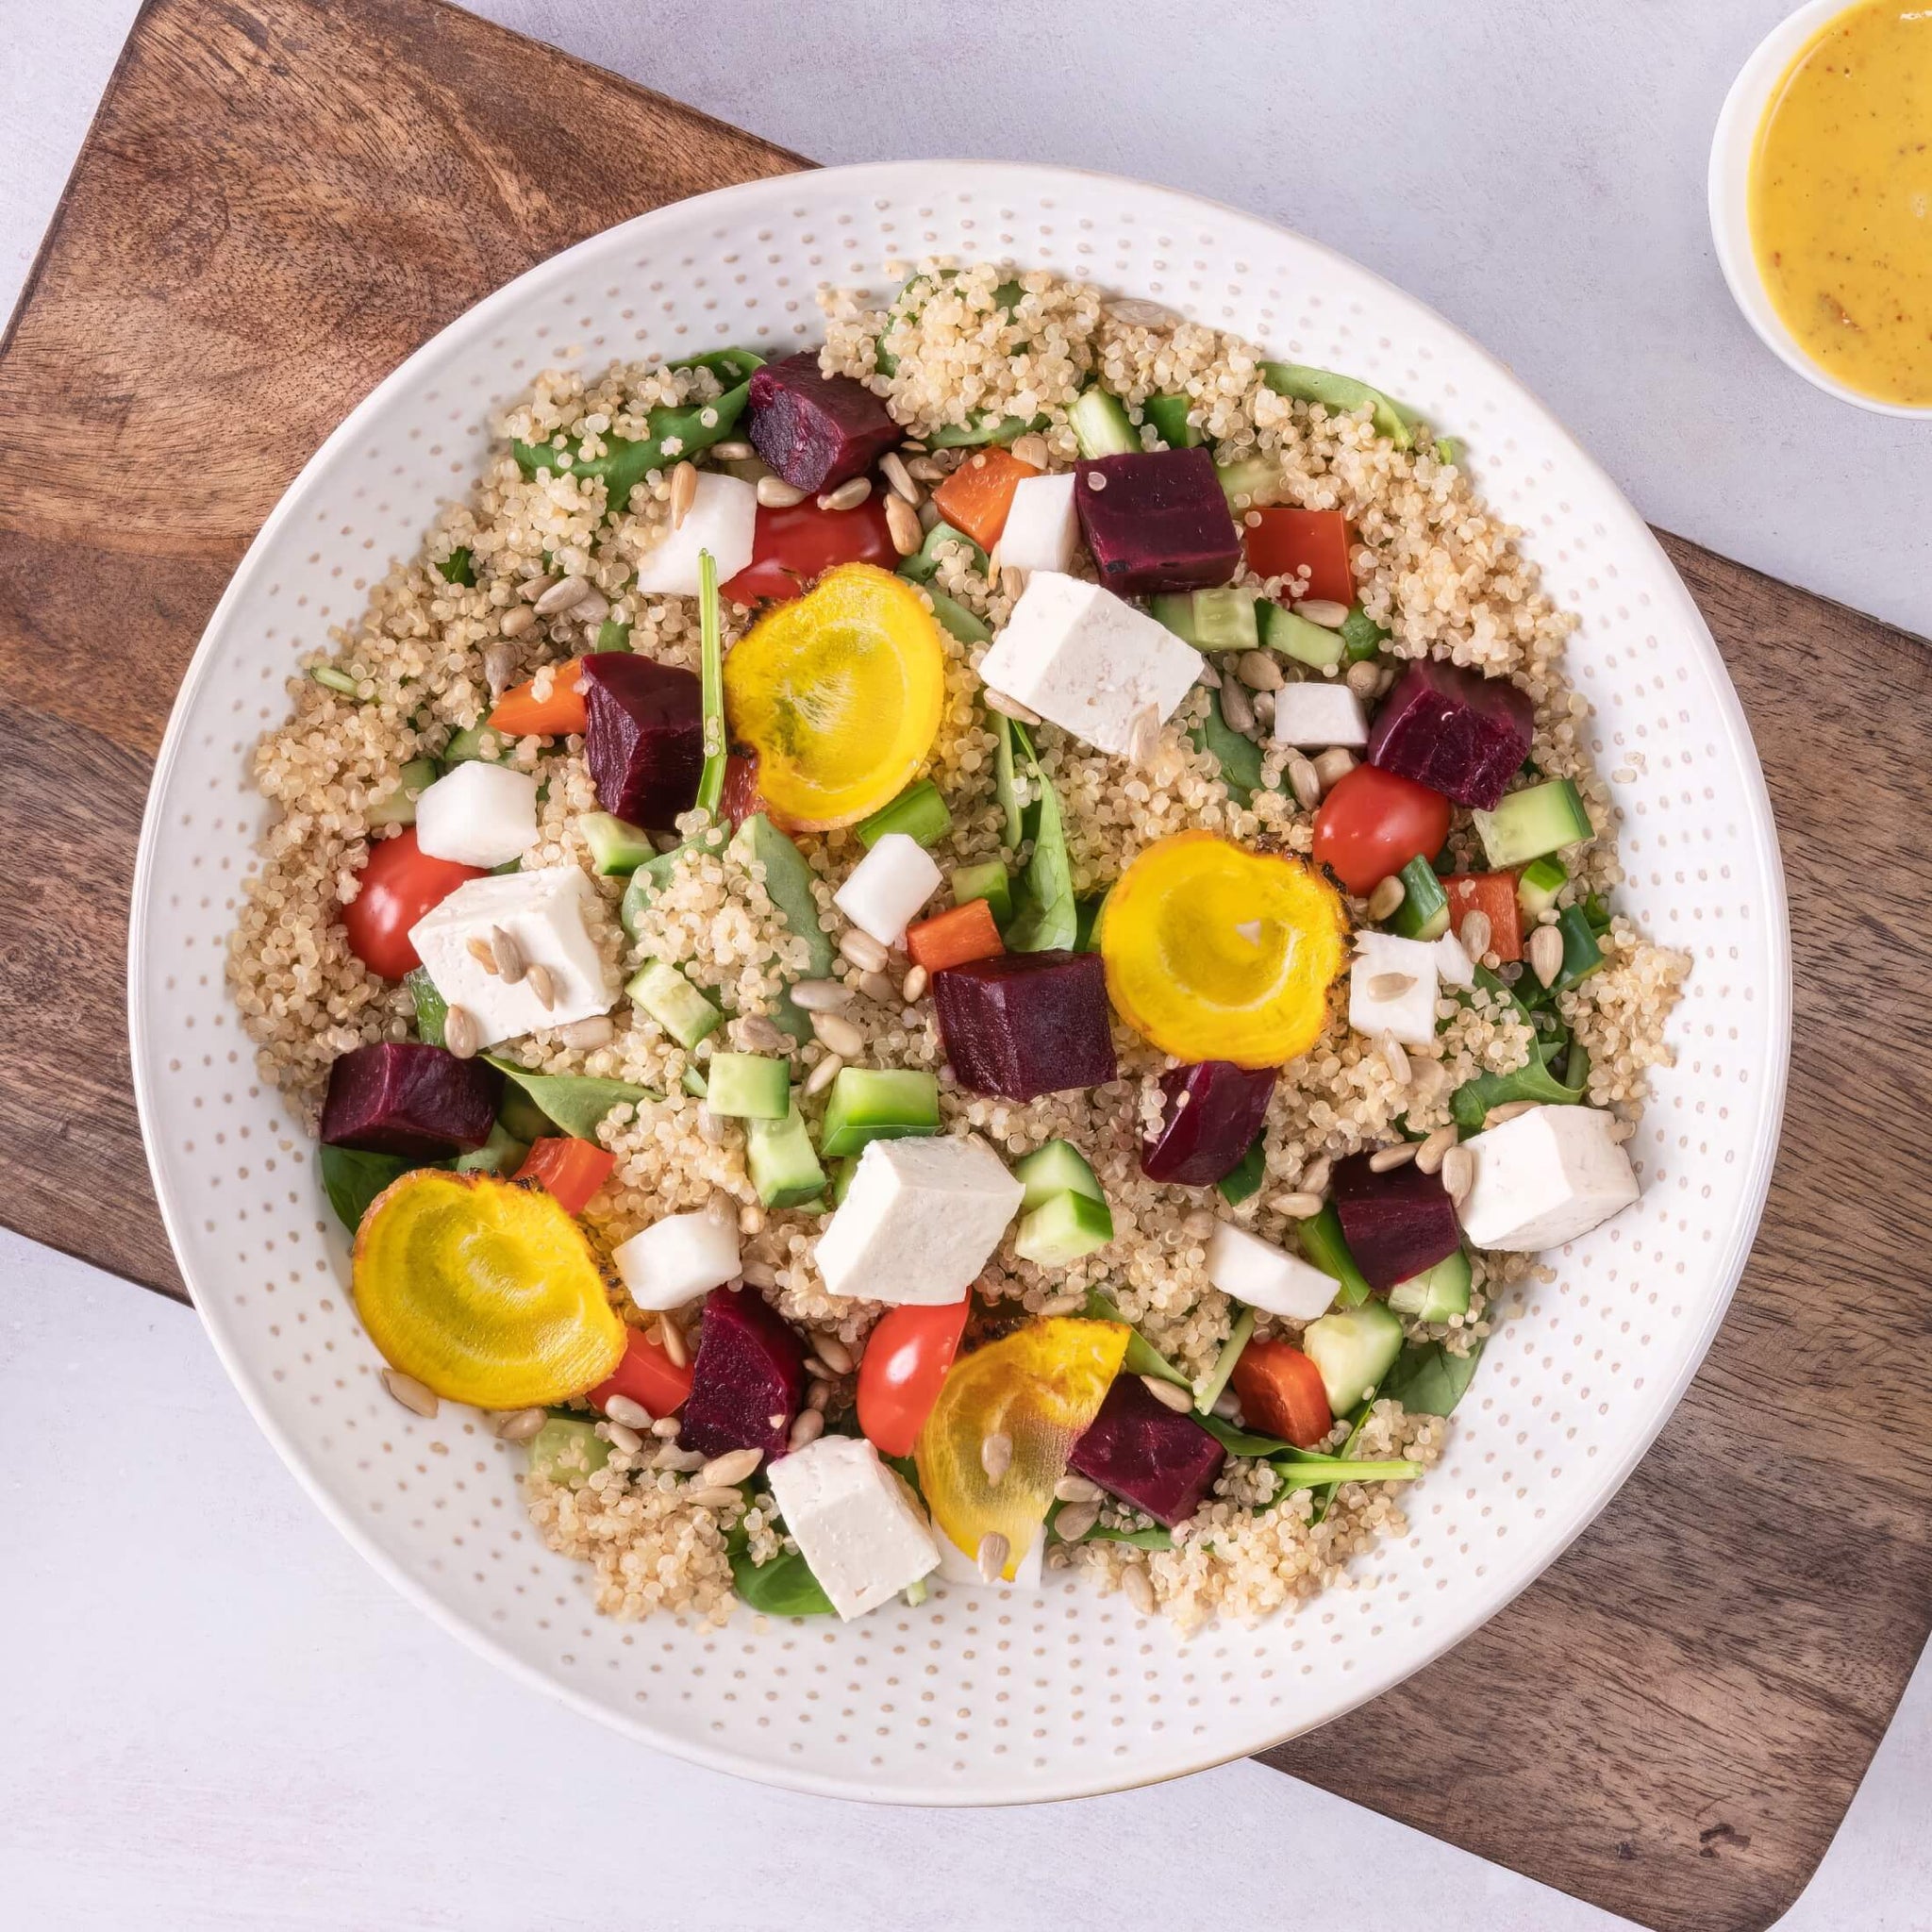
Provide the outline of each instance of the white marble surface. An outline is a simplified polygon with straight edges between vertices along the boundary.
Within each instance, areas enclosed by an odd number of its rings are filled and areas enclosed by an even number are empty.
[[[649,1756],[491,1671],[391,1593],[326,1527],[255,1431],[187,1312],[10,1237],[0,1236],[0,1408],[13,1424],[0,1488],[0,1924],[65,1928],[457,1928],[477,1932],[551,1922],[734,1928],[783,1913],[797,1932],[892,1925],[1049,1927],[1085,1922],[1097,1873],[1120,1932],[1187,1923],[1147,1848],[1197,1842],[1239,1847],[1214,1865],[1213,1924],[1285,1924],[1297,1899],[1343,1900],[1358,1923],[1443,1932],[1582,1932],[1623,1923],[1295,1782],[1243,1764],[1140,1793],[1024,1812],[906,1814],[774,1794]],[[1705,142],[1724,86],[1782,0],[1548,0],[1535,10],[1440,0],[1310,0],[1241,17],[1238,44],[1130,0],[932,0],[779,11],[756,0],[487,0],[481,10],[827,161],[943,153],[1036,157],[1147,176],[1245,205],[1329,241],[1424,296],[1509,360],[1602,458],[1648,516],[1718,549],[1922,630],[1932,629],[1931,430],[1842,409],[1781,370],[1736,317],[1712,262],[1701,207]],[[137,0],[0,0],[9,159],[0,174],[0,309],[13,301]],[[1924,1932],[1932,1888],[1932,1663],[1921,1671],[1839,1841],[1784,1932]]]

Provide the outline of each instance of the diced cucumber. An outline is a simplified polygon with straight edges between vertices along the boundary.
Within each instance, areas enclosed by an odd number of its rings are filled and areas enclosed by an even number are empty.
[[[372,828],[415,824],[417,797],[438,778],[438,768],[434,760],[425,758],[408,761],[400,770],[397,786],[364,810],[365,823]]]
[[[451,736],[440,757],[439,762],[444,772],[462,762],[474,760],[500,761],[507,756],[514,742],[512,738],[480,724],[460,729]]]
[[[1259,647],[1257,598],[1252,592],[1232,586],[1195,591],[1192,599],[1196,648],[1206,651],[1244,651]]]
[[[827,1180],[795,1103],[780,1120],[754,1119],[746,1131],[746,1168],[762,1205],[769,1208],[797,1208],[819,1196]]]
[[[1278,458],[1254,456],[1226,464],[1217,464],[1217,475],[1225,497],[1232,508],[1239,509],[1252,503],[1256,497],[1277,489],[1281,480],[1281,468]]]
[[[662,961],[647,961],[625,989],[633,1004],[655,1020],[688,1051],[721,1025],[724,1016],[718,1006],[674,967]]]
[[[508,1132],[499,1121],[493,1124],[490,1134],[483,1146],[458,1156],[453,1165],[457,1172],[481,1171],[505,1175],[512,1174],[522,1164],[528,1151],[527,1144]]]
[[[989,642],[992,635],[991,628],[968,608],[947,594],[935,589],[928,583],[922,586],[931,604],[935,619],[955,638],[970,646]]]
[[[1264,600],[1259,607],[1259,635],[1262,645],[1317,670],[1336,668],[1342,662],[1346,648],[1342,632],[1316,625],[1271,600]]]
[[[1388,1306],[1400,1315],[1428,1323],[1443,1323],[1469,1310],[1472,1289],[1472,1269],[1467,1252],[1459,1249],[1424,1273],[1398,1283],[1388,1291]]]
[[[415,1007],[418,1038],[423,1043],[441,1047],[445,1045],[444,1030],[447,1004],[436,988],[426,969],[419,965],[406,975],[404,983],[409,992]]]
[[[1148,599],[1149,614],[1187,643],[1198,647],[1199,637],[1194,619],[1194,598],[1191,592],[1158,592]]]
[[[897,574],[916,583],[927,584],[938,572],[940,550],[950,544],[963,545],[970,555],[973,568],[983,575],[988,574],[988,554],[972,539],[953,526],[941,521],[928,532],[920,550],[912,556],[902,559],[897,568]]]
[[[1257,1134],[1240,1162],[1214,1185],[1230,1206],[1238,1206],[1259,1191],[1265,1176],[1265,1135]]]
[[[590,849],[595,872],[602,875],[629,875],[658,856],[646,832],[612,815],[602,811],[581,814],[577,824]]]
[[[1110,889],[1077,900],[1075,906],[1075,928],[1074,951],[1083,953],[1091,953],[1099,951],[1099,924]]]
[[[1447,931],[1449,924],[1448,902],[1441,881],[1426,858],[1417,856],[1403,866],[1397,874],[1404,888],[1404,899],[1386,923],[1389,928],[1399,936],[1420,941],[1433,941]]]
[[[1382,1381],[1402,1348],[1404,1338],[1401,1321],[1385,1304],[1371,1300],[1360,1305],[1332,1311],[1307,1326],[1300,1343],[1322,1375],[1332,1412],[1344,1415]]]
[[[982,898],[988,902],[997,925],[1004,926],[1012,915],[1011,882],[1002,861],[991,860],[980,864],[956,869],[951,875],[952,897],[956,908]]]
[[[923,847],[929,849],[942,841],[950,833],[954,823],[944,799],[931,779],[919,779],[884,807],[856,825],[856,835],[868,851],[887,833],[897,832],[909,836]]]
[[[1070,1190],[1054,1195],[1030,1211],[1024,1211],[1016,1233],[1015,1251],[1022,1257],[1048,1267],[1065,1267],[1104,1246],[1113,1239],[1113,1218],[1106,1204],[1083,1192]]]
[[[1472,815],[1491,868],[1500,870],[1514,867],[1593,837],[1592,827],[1574,784],[1566,777],[1545,781],[1507,795],[1493,811],[1475,810]]]
[[[1020,1211],[1026,1214],[1059,1193],[1072,1191],[1105,1205],[1105,1196],[1090,1163],[1071,1142],[1056,1138],[1013,1164],[1012,1173],[1024,1188]]]
[[[1101,388],[1091,387],[1082,391],[1069,410],[1069,421],[1074,431],[1080,457],[1090,459],[1141,451],[1141,446],[1139,435],[1119,400]]]
[[[791,1105],[789,1062],[782,1058],[737,1052],[716,1052],[707,1063],[707,1107],[716,1115],[747,1119],[782,1120]]]
[[[1525,922],[1533,923],[1554,907],[1562,888],[1568,883],[1569,874],[1561,861],[1551,856],[1544,856],[1526,865],[1519,874],[1517,890],[1518,904]]]
[[[1144,407],[1144,413],[1165,444],[1172,449],[1199,446],[1203,441],[1201,430],[1190,423],[1191,399],[1185,395],[1162,395],[1149,398]]]
[[[1558,989],[1565,990],[1574,987],[1601,968],[1603,956],[1584,908],[1578,904],[1562,908],[1556,924],[1563,939],[1563,959],[1556,983]]]
[[[552,1416],[528,1442],[529,1474],[558,1484],[578,1485],[607,1465],[611,1446],[595,1432],[595,1423],[587,1419]]]
[[[1348,659],[1352,662],[1365,661],[1375,657],[1390,635],[1389,631],[1370,618],[1358,604],[1349,610],[1341,628],[1341,632]]]
[[[1336,1208],[1328,1203],[1316,1215],[1298,1224],[1298,1239],[1303,1257],[1312,1266],[1341,1282],[1336,1306],[1346,1308],[1357,1306],[1369,1300],[1372,1288],[1357,1267],[1347,1246]]]
[[[841,1069],[833,1083],[822,1127],[821,1148],[827,1157],[856,1155],[874,1140],[930,1135],[939,1131],[938,1080],[934,1074],[922,1071],[847,1068]]]
[[[703,1100],[708,1096],[708,1084],[703,1074],[694,1066],[688,1064],[681,1076],[681,1084],[685,1091],[692,1097]]]
[[[831,1161],[832,1172],[830,1196],[834,1208],[841,1204],[849,1191],[858,1164],[858,1156],[846,1156]]]

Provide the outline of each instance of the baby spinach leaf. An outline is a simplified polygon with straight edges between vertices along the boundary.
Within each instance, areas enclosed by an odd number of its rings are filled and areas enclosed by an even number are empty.
[[[763,1564],[754,1562],[746,1550],[732,1551],[729,1557],[736,1593],[755,1609],[777,1616],[806,1616],[834,1613],[834,1607],[801,1554],[787,1552]]]
[[[1441,1341],[1411,1342],[1404,1347],[1379,1391],[1380,1396],[1399,1402],[1407,1412],[1446,1417],[1450,1415],[1472,1382],[1482,1349],[1482,1341],[1474,1342],[1466,1356],[1452,1355]]]
[[[319,1163],[324,1189],[335,1213],[352,1237],[371,1203],[400,1175],[426,1164],[405,1157],[346,1148],[325,1143],[320,1147]]]
[[[659,1097],[643,1088],[620,1080],[582,1075],[540,1074],[507,1058],[490,1054],[484,1057],[520,1089],[550,1121],[570,1137],[594,1141],[597,1127],[613,1108],[621,1103],[639,1104]]]
[[[1295,1454],[1294,1446],[1281,1440],[1239,1428],[1214,1414],[1197,1414],[1195,1420],[1221,1442],[1230,1455],[1256,1459],[1269,1459]]]
[[[472,550],[467,547],[458,547],[453,550],[450,557],[436,566],[441,575],[448,582],[464,587],[473,587],[475,583]]]
[[[445,1025],[447,1004],[435,987],[426,969],[419,965],[405,975],[405,985],[410,994],[416,1009],[418,1038],[424,1043],[441,1047],[445,1045]]]
[[[1078,919],[1070,858],[1057,792],[1040,766],[1025,729],[1013,722],[1011,725],[1015,755],[1024,759],[1039,795],[1032,852],[1014,887],[1014,916],[1003,935],[1008,950],[1019,952],[1071,950],[1077,936]]]
[[[1247,807],[1256,791],[1264,788],[1262,753],[1256,741],[1227,725],[1222,711],[1219,691],[1210,694],[1203,720],[1191,728],[1190,738],[1197,749],[1203,750],[1215,759],[1231,798],[1241,807]]]
[[[1416,413],[1374,388],[1353,377],[1307,366],[1268,361],[1260,365],[1264,381],[1274,392],[1295,399],[1317,403],[1333,411],[1351,412],[1365,403],[1371,406],[1374,428],[1401,451],[1413,447]]]
[[[1574,1087],[1553,1075],[1541,1054],[1534,1051],[1526,1065],[1513,1074],[1481,1074],[1456,1090],[1451,1098],[1451,1112],[1457,1124],[1466,1131],[1479,1130],[1490,1108],[1513,1101],[1525,1100],[1545,1104],[1574,1105],[1581,1101],[1584,1082],[1580,1077]]]
[[[1191,1380],[1171,1364],[1137,1330],[1110,1298],[1097,1288],[1089,1291],[1083,1313],[1087,1319],[1107,1321],[1127,1325],[1131,1332],[1121,1373],[1140,1375],[1152,1375],[1191,1391]]]
[[[1084,1535],[1072,1541],[1080,1543],[1111,1541],[1149,1550],[1166,1550],[1174,1547],[1172,1532],[1157,1524],[1135,1529],[1111,1527],[1096,1522]],[[1057,1502],[1050,1508],[1046,1521],[1049,1535],[1052,1540],[1063,1542],[1070,1541],[1058,1535],[1057,1519],[1067,1505]]]

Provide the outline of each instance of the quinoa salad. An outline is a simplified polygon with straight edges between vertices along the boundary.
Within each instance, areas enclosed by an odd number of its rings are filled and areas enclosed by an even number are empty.
[[[858,1615],[946,1588],[1024,1591],[1067,1569],[1190,1628],[1219,1615],[1249,1623],[1349,1580],[1440,1456],[1493,1326],[1554,1277],[1537,1259],[1639,1198],[1626,1152],[1688,962],[1619,910],[1614,805],[1585,752],[1588,708],[1562,675],[1570,630],[1445,426],[1345,374],[1282,362],[1237,338],[1041,270],[931,261],[908,270],[886,305],[823,290],[823,346],[772,360],[753,348],[545,375],[507,412],[483,475],[291,683],[293,715],[259,745],[255,774],[275,811],[230,947],[228,980],[263,1069],[317,1134],[323,1189],[353,1241],[353,1298],[391,1396],[422,1416],[466,1404],[525,1454],[528,1517],[610,1616]]]

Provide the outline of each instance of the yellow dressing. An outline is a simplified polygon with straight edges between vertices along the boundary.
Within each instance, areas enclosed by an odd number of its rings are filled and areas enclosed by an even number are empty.
[[[1750,225],[1759,273],[1779,316],[1801,347],[1828,375],[1874,399],[1907,405],[1932,405],[1932,5],[1926,0],[1864,0],[1827,23],[1792,61],[1771,98],[1757,136],[1749,181]]]

